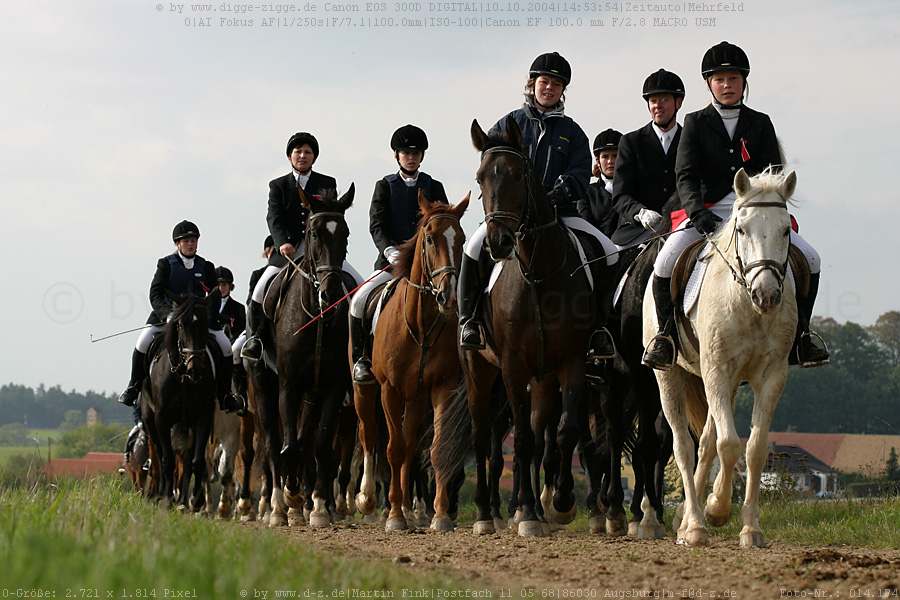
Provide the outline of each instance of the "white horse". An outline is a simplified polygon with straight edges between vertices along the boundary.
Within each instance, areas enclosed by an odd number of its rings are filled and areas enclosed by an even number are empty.
[[[237,415],[225,413],[222,409],[216,409],[212,440],[207,447],[208,478],[206,484],[206,506],[205,511],[209,516],[216,512],[221,519],[230,519],[234,510],[236,495],[236,486],[234,478],[235,471],[234,467],[235,459],[240,450],[241,440],[241,420]],[[214,501],[211,484],[216,480],[221,481],[223,491],[217,506]]]
[[[734,185],[737,196],[731,216],[713,237],[714,243],[700,295],[690,313],[688,331],[679,327],[679,355],[675,366],[669,371],[655,371],[659,383],[664,413],[673,430],[675,457],[683,480],[685,497],[680,525],[676,522],[678,543],[696,546],[709,544],[704,517],[713,526],[722,526],[731,515],[733,470],[741,455],[741,443],[733,421],[735,391],[743,380],[748,382],[754,393],[751,428],[746,454],[747,474],[740,538],[741,547],[765,547],[765,539],[759,525],[759,490],[761,473],[768,455],[767,438],[772,415],[782,393],[788,373],[788,356],[793,344],[797,323],[795,292],[791,285],[785,286],[791,223],[787,205],[797,183],[794,171],[786,176],[768,173],[749,178],[742,168],[735,176]],[[644,343],[656,334],[654,300],[648,286],[644,304]],[[716,449],[722,465],[703,513],[699,505]],[[694,471],[694,447],[688,430],[689,422],[696,432],[702,431],[698,466]],[[694,336],[697,346],[689,341]]]

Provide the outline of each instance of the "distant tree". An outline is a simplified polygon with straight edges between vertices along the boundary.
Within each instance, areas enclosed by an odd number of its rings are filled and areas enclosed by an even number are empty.
[[[27,434],[27,430],[22,424],[16,423],[11,423],[6,425],[0,426],[0,446],[24,446],[29,444],[29,440]]]
[[[126,426],[111,424],[113,425],[100,425],[93,427],[82,427],[64,434],[60,439],[57,446],[57,450],[54,456],[61,458],[81,458],[89,452],[123,452],[125,440],[124,435],[130,428]]]
[[[66,432],[74,430],[85,425],[86,419],[84,412],[80,410],[69,410],[65,412],[65,421],[60,424],[59,429],[62,432]]]
[[[885,352],[890,365],[894,367],[900,366],[900,312],[896,311],[890,311],[881,315],[869,329],[872,336],[878,344]]]

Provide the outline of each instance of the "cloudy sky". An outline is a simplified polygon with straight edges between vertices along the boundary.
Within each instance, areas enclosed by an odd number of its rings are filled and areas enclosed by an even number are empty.
[[[803,236],[823,255],[823,284],[815,314],[869,326],[885,311],[900,309],[893,230],[898,216],[896,107],[899,96],[900,5],[893,1],[754,1],[706,5],[714,10],[689,12],[689,3],[609,2],[371,3],[327,3],[317,0],[314,13],[299,0],[253,5],[207,0],[214,11],[157,0],[6,0],[0,25],[0,238],[4,292],[0,298],[5,327],[0,383],[60,385],[65,389],[119,392],[127,381],[135,332],[93,344],[90,339],[141,326],[149,313],[148,289],[157,259],[173,251],[170,235],[175,222],[189,218],[201,228],[199,254],[235,271],[238,298],[245,299],[250,271],[262,265],[268,180],[288,172],[284,143],[295,130],[313,131],[322,147],[315,169],[336,177],[341,192],[356,182],[356,203],[348,215],[352,232],[349,260],[363,273],[370,273],[376,252],[368,234],[368,206],[375,181],[396,168],[388,142],[394,129],[409,122],[426,129],[431,145],[422,168],[443,182],[454,203],[473,190],[478,159],[467,134],[473,118],[486,127],[519,104],[528,66],[537,54],[556,50],[571,61],[573,72],[566,110],[591,137],[608,126],[627,133],[650,119],[639,94],[645,76],[662,67],[682,75],[688,89],[682,113],[704,108],[709,98],[698,70],[705,49],[725,39],[743,46],[751,60],[749,105],[770,114],[798,180],[796,213]],[[463,225],[472,232],[484,213],[475,201]],[[653,26],[654,19],[666,19],[669,27]]]

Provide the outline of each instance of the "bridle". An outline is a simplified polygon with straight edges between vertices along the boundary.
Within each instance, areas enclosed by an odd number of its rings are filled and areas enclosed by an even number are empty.
[[[299,273],[311,284],[316,292],[322,287],[329,277],[336,276],[343,282],[342,275],[344,271],[341,265],[321,265],[317,264],[310,240],[312,227],[311,226],[313,219],[320,217],[331,217],[336,218],[346,223],[344,214],[339,212],[325,211],[310,214],[307,220],[304,245],[305,249],[305,259],[298,269]],[[319,299],[318,293],[312,294],[319,313],[322,309]],[[301,306],[309,317],[317,316],[303,304],[301,295]],[[307,268],[303,267],[304,262]]]
[[[177,354],[175,360],[170,354],[171,372],[179,376],[182,383],[189,377],[188,373],[194,360],[204,360],[207,352],[205,346],[200,349],[186,348],[182,338],[185,328],[182,322],[179,320],[175,323],[177,334]]]
[[[418,284],[411,282],[407,277],[407,283],[414,288],[418,290],[420,294],[428,293],[437,296],[445,278],[449,276],[458,276],[458,271],[457,267],[450,265],[433,270],[428,260],[424,230],[428,224],[437,219],[453,219],[458,225],[460,222],[458,217],[448,214],[439,214],[431,217],[422,225],[422,229],[423,233],[420,248],[423,271],[422,283]],[[434,279],[436,275],[441,275],[437,285],[434,284]]]
[[[747,292],[751,293],[753,284],[756,278],[765,271],[771,271],[778,282],[779,289],[783,292],[790,250],[788,246],[788,254],[782,262],[771,259],[761,259],[745,264],[741,257],[739,239],[737,235],[737,226],[732,231],[732,239],[735,249],[735,261],[739,269],[734,267],[714,241],[711,235],[706,236],[709,242],[726,263],[731,271],[734,278]],[[756,208],[775,207],[787,210],[787,203],[771,201],[750,201],[742,204],[739,208]],[[759,269],[748,281],[747,277],[754,269]]]
[[[513,154],[521,159],[525,168],[525,190],[526,200],[524,212],[520,215],[509,211],[493,211],[485,214],[485,223],[489,224],[495,220],[512,234],[518,243],[530,235],[535,236],[558,225],[558,221],[555,215],[550,221],[528,228],[532,213],[536,213],[536,202],[532,185],[532,178],[534,170],[529,160],[521,151],[509,146],[497,146],[484,151],[482,155],[482,164],[488,155],[502,153]],[[537,280],[531,271],[526,270],[520,255],[517,243],[514,251],[523,277],[531,284],[537,285],[553,277],[566,266],[566,252],[562,253],[562,263],[548,275]],[[502,220],[507,219],[514,221],[519,226],[515,230]]]

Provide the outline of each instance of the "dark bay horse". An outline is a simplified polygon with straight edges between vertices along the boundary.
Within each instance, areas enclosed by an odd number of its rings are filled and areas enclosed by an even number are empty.
[[[428,202],[420,190],[419,203],[422,215],[416,236],[401,247],[400,261],[394,268],[395,285],[391,299],[383,306],[374,332],[372,370],[379,385],[354,385],[354,394],[364,455],[364,473],[356,505],[364,515],[375,510],[376,498],[375,474],[376,410],[377,393],[380,389],[389,435],[387,454],[391,469],[390,500],[391,508],[385,530],[406,530],[413,519],[411,500],[411,469],[419,442],[418,431],[428,409],[434,408],[436,426],[434,434],[438,439],[442,435],[438,421],[460,379],[457,346],[457,279],[465,238],[459,221],[469,204],[469,195],[456,206]],[[447,487],[450,475],[438,472],[432,529],[451,532],[454,526],[448,512],[449,501]]]
[[[205,506],[204,484],[207,476],[206,449],[212,429],[216,407],[216,384],[210,357],[207,352],[207,341],[209,333],[209,310],[205,301],[191,294],[184,296],[170,296],[174,308],[154,357],[149,376],[144,385],[142,407],[142,419],[152,443],[154,455],[160,457],[160,479],[159,496],[169,505],[173,500],[176,482],[176,464],[175,447],[184,448],[183,473],[178,501],[181,509],[199,511]],[[189,494],[192,475],[194,479],[193,493]]]
[[[466,376],[478,475],[476,496],[477,512],[474,533],[493,533],[496,529],[491,514],[485,461],[488,454],[491,415],[489,410],[492,387],[498,375],[502,377],[512,411],[515,430],[514,444],[521,475],[518,502],[520,512],[519,536],[542,536],[543,510],[536,503],[542,451],[545,431],[549,448],[543,463],[547,479],[555,490],[550,501],[558,523],[571,522],[576,510],[571,469],[572,455],[579,438],[578,413],[586,399],[585,360],[590,336],[595,326],[592,305],[594,294],[568,230],[559,223],[542,186],[524,152],[521,133],[514,120],[508,119],[505,133],[485,134],[475,120],[471,129],[473,143],[483,156],[476,176],[482,191],[487,228],[486,242],[494,261],[506,261],[490,295],[482,298],[488,342],[486,350],[459,352]],[[610,285],[614,272],[602,261],[592,268],[595,285]],[[616,517],[625,523],[619,485]],[[590,249],[595,257],[604,254],[598,243]],[[620,415],[611,414],[609,420],[620,427]],[[621,446],[620,431],[612,437]],[[611,470],[618,477],[620,466]]]
[[[328,194],[319,197],[306,194],[298,187],[302,204],[309,211],[304,242],[305,252],[300,262],[286,268],[298,270],[283,298],[275,320],[274,331],[277,376],[259,361],[250,370],[258,414],[264,433],[266,452],[273,478],[271,526],[287,524],[285,508],[301,509],[309,491],[313,505],[309,520],[311,527],[330,526],[331,516],[327,509],[334,504],[332,457],[338,411],[351,390],[350,373],[346,358],[348,343],[348,300],[339,301],[347,294],[352,279],[341,269],[347,250],[349,230],[344,214],[353,202],[354,188],[353,184],[340,199]]]

